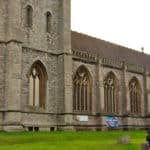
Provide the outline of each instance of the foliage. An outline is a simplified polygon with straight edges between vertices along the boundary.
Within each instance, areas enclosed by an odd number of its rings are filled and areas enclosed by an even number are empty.
[[[85,132],[65,132],[61,131],[63,132],[31,132],[11,133],[0,133],[0,150],[52,150],[140,150],[142,145],[140,144],[145,143],[145,139],[146,133],[145,131],[109,131]],[[130,144],[118,144],[118,139],[122,136],[126,136],[126,135],[130,136],[131,140]]]

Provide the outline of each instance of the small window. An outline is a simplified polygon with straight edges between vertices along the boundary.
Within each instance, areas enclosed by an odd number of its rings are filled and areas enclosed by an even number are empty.
[[[32,27],[33,21],[33,10],[31,6],[29,4],[26,9],[26,26],[28,27]]]
[[[50,33],[51,29],[51,20],[52,16],[50,12],[47,12],[46,15],[46,32]]]

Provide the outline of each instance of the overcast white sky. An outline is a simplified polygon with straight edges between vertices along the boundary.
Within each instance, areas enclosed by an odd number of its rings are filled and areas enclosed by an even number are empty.
[[[150,54],[150,0],[72,0],[72,5],[71,26],[72,30],[80,32],[108,41],[122,45],[137,50],[141,50],[141,47],[144,47],[144,52]]]

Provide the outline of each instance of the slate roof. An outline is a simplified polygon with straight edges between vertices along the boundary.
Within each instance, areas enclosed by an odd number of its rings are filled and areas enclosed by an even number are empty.
[[[71,33],[71,42],[72,50],[79,51],[87,52],[92,54],[96,54],[102,57],[106,58],[119,59],[119,60],[128,62],[130,64],[134,64],[142,66],[146,66],[146,67],[150,68],[150,55],[144,53],[128,48],[115,44],[99,39],[83,34],[73,31]]]

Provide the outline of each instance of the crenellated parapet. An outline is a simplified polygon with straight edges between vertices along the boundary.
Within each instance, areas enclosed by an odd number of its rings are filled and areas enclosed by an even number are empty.
[[[86,53],[88,52],[78,51],[74,51],[73,49],[73,58],[76,59],[80,59],[84,61],[96,62],[95,63],[98,61],[98,56],[94,54]]]
[[[144,70],[144,66],[141,66],[133,64],[127,64],[127,70],[128,72],[132,72],[142,74],[144,74],[145,68]]]
[[[122,69],[123,67],[123,62],[121,62],[121,61],[109,58],[103,58],[102,63],[103,66],[106,66],[115,68]]]
[[[134,64],[128,64],[128,62],[122,61],[118,59],[107,58],[105,57],[106,58],[101,57],[97,54],[92,54],[87,52],[76,50],[72,50],[73,55],[73,59],[79,60],[82,61],[96,63],[101,62],[101,65],[105,67],[115,68],[118,69],[123,70],[123,69],[126,65],[126,71],[129,72],[140,74],[145,74],[145,68],[147,71],[146,75],[149,76],[150,76],[150,69],[146,68],[145,66]]]

